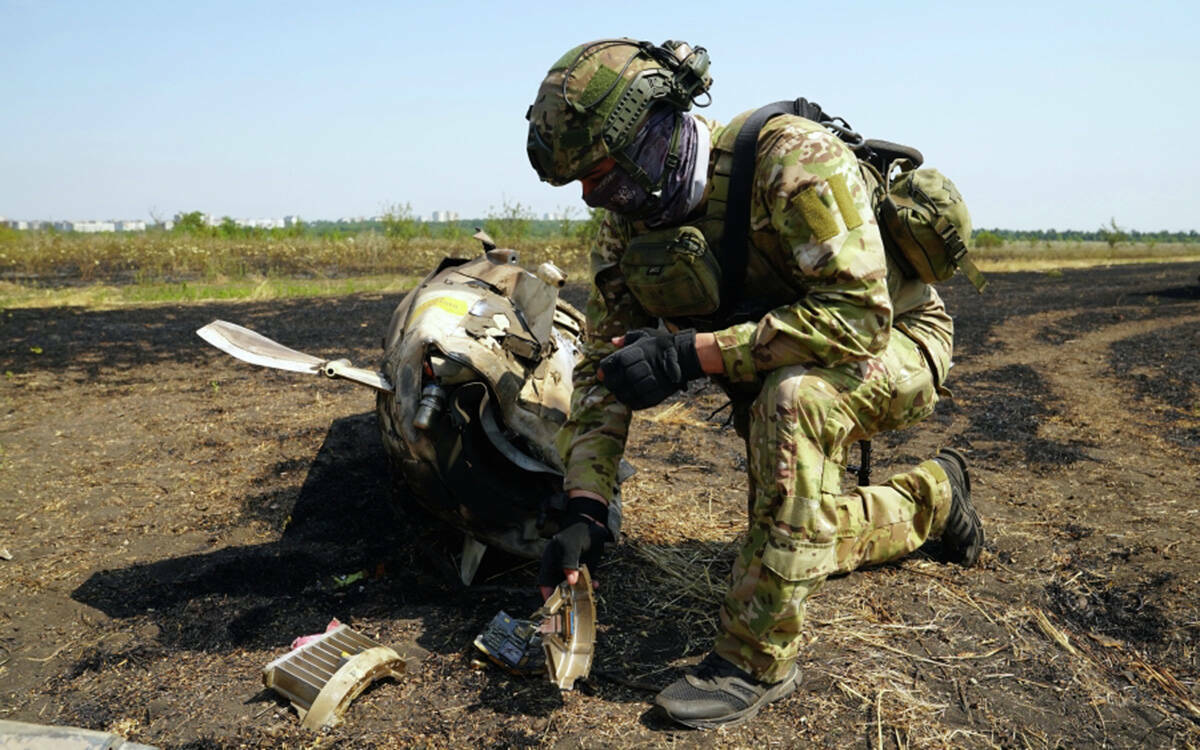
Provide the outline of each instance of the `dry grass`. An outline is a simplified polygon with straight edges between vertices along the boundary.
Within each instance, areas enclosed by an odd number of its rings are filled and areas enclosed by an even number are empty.
[[[218,237],[163,232],[86,234],[8,231],[0,234],[0,279],[28,286],[57,287],[85,284],[174,283],[181,281],[235,282],[254,277],[276,277],[325,279],[392,274],[422,275],[445,257],[470,257],[481,251],[477,241],[469,237],[454,239],[430,238],[395,239],[370,231],[350,236],[309,236]],[[974,250],[972,255],[984,271],[1040,270],[1101,264],[1200,260],[1200,243],[1121,243],[1111,247],[1104,242],[1008,242],[1000,247]],[[550,259],[577,281],[587,278],[587,244],[576,238],[561,236],[522,240],[511,244],[528,268]]]
[[[1092,708],[1099,726],[1106,722],[1101,708],[1126,704],[1130,688],[1155,695],[1165,718],[1186,736],[1200,719],[1200,709],[1190,688],[1129,644],[1096,633],[1074,632],[1044,611],[1019,600],[1000,600],[972,592],[970,573],[915,557],[870,572],[832,581],[809,601],[803,661],[806,683],[828,683],[832,689],[811,689],[804,694],[809,716],[860,716],[853,733],[868,740],[869,747],[1054,747],[1060,740],[1037,729],[1054,723],[1053,716],[1022,724],[1013,721],[1024,712],[1044,712],[1047,705],[1062,700]],[[690,623],[695,647],[702,650],[719,629],[718,614],[737,541],[694,541],[689,544],[653,544],[629,539],[654,610]],[[903,599],[918,605],[897,608],[898,588]],[[680,533],[686,533],[691,521],[679,519]]]
[[[971,256],[983,271],[1005,272],[1027,270],[1043,270],[1133,263],[1194,261],[1200,259],[1200,243],[1119,243],[1113,246],[1097,241],[1053,241],[1049,242],[1007,242],[1000,247],[983,249],[977,248],[971,250]]]
[[[0,236],[0,278],[25,284],[57,286],[102,282],[119,283],[155,283],[201,279],[210,281],[237,280],[253,277],[343,278],[349,276],[396,274],[424,274],[444,257],[470,257],[480,253],[480,243],[468,237],[454,240],[419,238],[396,240],[374,232],[342,237],[297,236],[289,237],[226,238],[150,231],[126,234],[66,234],[35,232],[9,232]],[[523,264],[531,266],[550,259],[577,278],[586,267],[586,253],[580,242],[566,237],[515,242]]]

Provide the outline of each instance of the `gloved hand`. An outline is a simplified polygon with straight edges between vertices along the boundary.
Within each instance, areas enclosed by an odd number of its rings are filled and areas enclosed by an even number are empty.
[[[604,502],[588,497],[570,497],[567,501],[561,530],[550,539],[542,555],[538,583],[545,596],[566,577],[568,571],[578,570],[581,564],[586,564],[594,576],[606,543],[613,540],[607,525],[608,509]]]
[[[690,329],[673,334],[665,331],[645,328],[627,332],[623,346],[600,361],[600,380],[620,401],[633,409],[643,409],[659,404],[669,396],[684,388],[690,380],[700,377],[704,374],[696,349],[696,332]]]

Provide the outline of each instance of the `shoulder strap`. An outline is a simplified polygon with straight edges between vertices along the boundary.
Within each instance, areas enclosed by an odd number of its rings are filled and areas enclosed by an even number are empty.
[[[792,113],[791,102],[781,101],[761,107],[748,116],[739,129],[733,148],[725,214],[721,236],[719,261],[722,270],[721,299],[718,317],[726,320],[741,300],[747,265],[747,236],[749,229],[751,206],[751,190],[756,159],[757,141],[759,133],[768,120],[777,115]]]
[[[750,188],[754,178],[755,161],[758,145],[758,135],[767,121],[780,114],[789,114],[820,123],[858,154],[872,150],[867,142],[843,119],[830,116],[815,102],[811,102],[802,97],[772,103],[754,110],[743,123],[733,143],[733,162],[730,168],[730,184],[726,195],[725,228],[721,233],[720,261],[721,265],[721,307],[718,312],[720,319],[729,319],[741,300],[746,274],[746,236],[750,231]],[[886,157],[904,156],[913,157],[920,163],[920,151],[880,141],[870,143],[882,151],[890,146],[893,150]]]
[[[782,114],[796,115],[823,125],[834,133],[854,151],[862,149],[865,142],[843,119],[827,115],[818,104],[801,97],[794,100],[782,100],[759,108],[749,115],[739,129],[733,147],[724,223],[721,239],[719,260],[722,272],[721,305],[717,314],[720,320],[730,318],[742,298],[747,262],[747,241],[751,209],[751,190],[756,159],[758,135],[769,119]]]

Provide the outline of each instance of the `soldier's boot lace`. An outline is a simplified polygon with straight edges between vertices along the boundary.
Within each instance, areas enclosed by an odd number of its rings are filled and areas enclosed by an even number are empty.
[[[952,490],[952,498],[945,528],[940,536],[940,549],[937,556],[943,561],[957,563],[969,568],[977,562],[985,542],[985,535],[981,521],[971,499],[971,484],[965,456],[955,449],[943,448],[933,460],[941,466],[949,479]]]
[[[783,680],[772,683],[762,682],[715,653],[711,653],[683,677],[663,689],[656,697],[656,703],[664,709],[670,718],[689,727],[706,729],[742,723],[756,716],[763,706],[789,695],[795,690],[800,672],[794,662]]]

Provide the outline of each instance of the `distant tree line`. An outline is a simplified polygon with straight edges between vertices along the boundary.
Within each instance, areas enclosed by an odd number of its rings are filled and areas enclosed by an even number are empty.
[[[572,218],[574,208],[565,209],[558,219],[537,219],[531,209],[521,204],[504,201],[499,209],[492,207],[486,217],[443,222],[427,221],[417,216],[408,203],[386,206],[380,216],[370,219],[308,222],[305,229],[311,234],[335,238],[369,232],[378,232],[400,243],[419,238],[447,240],[470,239],[480,228],[500,243],[528,240],[569,238],[579,240],[590,238],[598,228],[603,215],[599,209],[590,209],[578,219]]]
[[[1200,242],[1200,232],[1193,230],[1186,232],[1170,232],[1166,231],[1146,232],[1109,225],[1093,231],[1048,229],[1044,230],[1013,230],[997,228],[978,228],[973,233],[977,244],[982,236],[986,246],[988,237],[995,237],[1004,242],[1013,241],[1038,242],[1047,241],[1095,241],[1110,242],[1115,239],[1119,242],[1138,242],[1179,243]]]
[[[486,216],[447,222],[432,222],[418,217],[407,203],[386,207],[381,215],[370,219],[298,222],[290,227],[266,229],[238,225],[231,217],[224,217],[217,223],[207,223],[203,212],[195,211],[180,215],[172,230],[176,233],[235,238],[283,238],[307,235],[333,238],[350,237],[363,233],[378,233],[400,242],[421,238],[444,240],[469,240],[478,229],[486,230],[497,242],[568,238],[584,242],[594,235],[604,214],[600,209],[589,209],[576,217],[572,208],[564,210],[558,219],[537,219],[529,207],[505,201],[499,209],[493,207]],[[976,228],[973,233],[974,246],[983,249],[999,247],[1008,242],[1046,243],[1051,242],[1105,242],[1112,246],[1124,243],[1200,243],[1200,230],[1146,232],[1122,227],[1113,219],[1095,230],[1059,229],[1018,230],[998,228]],[[21,234],[0,220],[0,240],[16,240]],[[48,227],[37,231],[52,233],[58,231]]]

